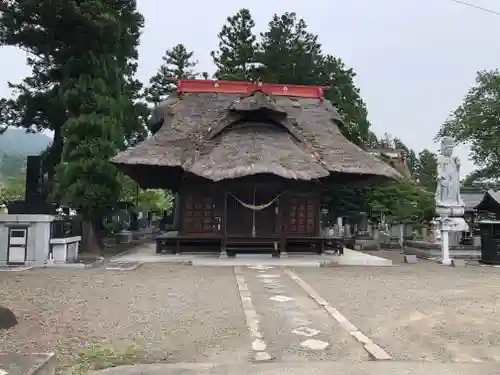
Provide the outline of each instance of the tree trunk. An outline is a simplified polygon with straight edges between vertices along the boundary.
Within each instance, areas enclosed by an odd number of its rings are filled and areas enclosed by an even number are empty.
[[[81,252],[82,252],[100,255],[102,246],[102,242],[99,237],[97,227],[94,222],[88,221],[82,221],[82,231]]]

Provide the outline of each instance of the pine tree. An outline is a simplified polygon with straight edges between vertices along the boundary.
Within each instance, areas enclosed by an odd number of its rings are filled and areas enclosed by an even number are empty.
[[[297,20],[296,13],[286,13],[280,16],[274,15],[269,25],[269,30],[261,34],[261,42],[259,43],[256,61],[263,65],[263,69],[262,79],[267,82],[310,85],[317,84],[321,77],[318,77],[318,64],[321,60],[322,56],[321,46],[318,42],[318,36],[308,32],[306,22],[302,19]]]
[[[194,79],[198,76],[193,69],[197,64],[193,59],[194,52],[188,51],[183,44],[178,44],[171,49],[166,51],[162,59],[163,63],[156,74],[150,79],[148,88],[146,88],[145,93],[147,101],[156,105],[166,98],[171,92],[175,90],[175,79]]]
[[[322,85],[332,87],[325,91],[325,96],[339,111],[344,118],[345,126],[342,131],[351,141],[363,147],[372,142],[373,138],[370,133],[370,124],[367,118],[367,111],[366,106],[360,95],[359,90],[354,83],[355,72],[351,69],[346,67],[341,59],[324,53],[318,40],[318,35],[308,32],[306,22],[302,19],[298,19],[296,13],[286,13],[280,16],[275,14],[269,25],[269,29],[261,35],[261,40],[256,53],[256,61],[263,65],[261,76],[264,81],[269,82],[309,85]]]
[[[227,18],[227,23],[223,26],[221,31],[218,35],[219,43],[218,50],[210,52],[217,69],[215,77],[222,80],[231,80],[244,81],[251,80],[254,76],[253,66],[256,47],[256,37],[253,32],[253,28],[255,27],[255,23],[248,9],[242,9],[234,15]]]
[[[9,126],[22,127],[30,131],[53,131],[54,137],[51,146],[44,154],[44,168],[52,183],[55,177],[55,168],[61,161],[64,139],[62,135],[62,127],[68,119],[68,114],[61,96],[62,67],[68,57],[68,49],[72,49],[75,56],[79,53],[77,49],[67,43],[74,34],[70,32],[62,39],[61,34],[72,29],[70,24],[61,18],[60,14],[75,16],[79,9],[92,10],[90,2],[67,1],[64,8],[59,1],[49,0],[43,2],[15,0],[14,1],[0,0],[0,44],[21,47],[29,53],[28,63],[33,73],[18,84],[9,84],[14,94],[13,98],[0,99],[0,123]],[[123,72],[130,98],[125,109],[130,115],[124,117],[123,127],[126,139],[133,143],[146,136],[144,105],[136,100],[143,85],[133,77],[137,68],[137,51],[140,29],[143,22],[142,17],[135,12],[136,0],[108,4],[110,9],[114,9],[125,31],[120,38],[114,41],[123,47],[117,55],[119,64],[124,66]],[[57,35],[54,34],[54,24],[59,27]]]
[[[136,10],[136,0],[111,1],[101,0],[68,0],[64,2],[57,0],[32,1],[16,0],[0,0],[0,40],[3,44],[23,47],[33,55],[28,61],[33,70],[33,75],[23,82],[28,89],[20,88],[21,94],[13,104],[17,106],[11,112],[13,118],[19,114],[21,121],[28,114],[34,119],[41,113],[45,118],[36,124],[44,127],[53,112],[60,108],[65,112],[57,124],[63,140],[62,161],[57,170],[58,191],[62,201],[78,211],[84,220],[83,250],[99,250],[97,234],[102,218],[119,197],[120,189],[117,169],[108,161],[117,151],[126,146],[135,126],[140,126],[141,121],[130,121],[124,117],[133,112],[133,101],[138,88],[132,77],[136,68],[137,48],[143,18]],[[48,106],[42,111],[36,107],[37,97],[43,99]]]

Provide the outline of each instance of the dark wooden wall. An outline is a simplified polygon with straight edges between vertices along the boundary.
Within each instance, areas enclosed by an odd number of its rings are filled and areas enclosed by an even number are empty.
[[[223,236],[226,224],[229,236],[252,237],[252,210],[243,207],[231,194],[246,202],[251,202],[254,196],[247,190],[231,191],[226,193],[225,189],[213,189],[206,187],[185,187],[180,193],[181,210],[180,231],[183,235],[192,235]],[[275,203],[264,210],[255,212],[255,229],[256,237],[281,237],[281,228],[283,228],[285,236],[319,236],[320,212],[320,195],[316,192],[300,192],[288,191],[279,197]],[[275,192],[259,193],[256,199],[256,204],[263,204],[273,199],[279,193]],[[224,224],[225,197],[227,193],[226,209],[228,217],[227,223]]]
[[[217,236],[222,233],[223,207],[223,196],[212,191],[205,191],[194,189],[191,189],[180,192],[181,210],[181,226],[180,230],[183,235],[213,235]]]

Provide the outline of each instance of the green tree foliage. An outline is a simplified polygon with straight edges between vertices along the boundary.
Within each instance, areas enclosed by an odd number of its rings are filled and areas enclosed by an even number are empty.
[[[434,212],[434,194],[420,187],[409,180],[402,180],[392,183],[386,184],[376,187],[370,191],[368,202],[370,206],[370,211],[374,217],[382,213],[386,215],[394,222],[419,222],[432,216]]]
[[[218,35],[219,42],[218,46],[218,50],[210,52],[217,69],[215,75],[216,79],[227,80],[235,80],[242,81],[251,80],[254,76],[252,68],[252,64],[255,60],[256,44],[256,37],[253,31],[255,23],[248,9],[242,9],[234,15],[227,18],[227,23],[223,26],[221,31]]]
[[[378,143],[378,147],[384,149],[390,150],[395,149],[395,145],[393,137],[388,133],[384,133],[382,137],[379,139]]]
[[[495,186],[494,190],[498,190],[497,187],[499,181],[496,175],[496,170],[492,170],[487,168],[476,170],[472,172],[465,176],[462,182],[462,186],[467,187],[477,186],[478,187],[484,187],[486,190],[493,187],[490,186]]]
[[[172,208],[172,197],[170,193],[164,190],[158,189],[142,189],[132,180],[126,176],[122,176],[121,183],[121,201],[135,204],[139,211],[150,211],[158,215],[162,215],[164,211],[170,212]]]
[[[500,163],[500,73],[497,69],[490,71],[479,71],[476,78],[476,85],[469,90],[464,99],[462,104],[455,110],[451,116],[442,126],[438,134],[438,138],[449,136],[457,143],[466,143],[470,144],[471,155],[475,164],[485,171],[492,178],[496,178],[500,177],[500,170],[498,166]]]
[[[367,132],[367,136],[366,139],[364,143],[364,147],[367,148],[377,148],[379,143],[379,142],[378,138],[376,134],[370,130]]]
[[[166,98],[171,92],[176,90],[175,79],[194,79],[198,76],[193,69],[197,64],[193,59],[194,52],[188,51],[183,44],[178,44],[171,49],[166,51],[162,59],[163,63],[156,74],[150,79],[149,86],[145,89],[145,93],[147,101],[156,105]]]
[[[359,212],[364,212],[371,213],[371,206],[369,201],[369,197],[374,187],[372,186],[363,186],[351,187],[339,186],[329,190],[327,193],[323,194],[322,201],[322,206],[328,209],[329,213],[328,220],[333,224],[335,223],[336,217],[355,217],[359,215]]]
[[[379,147],[388,150],[400,150],[404,153],[411,176],[394,182],[372,187],[366,194],[366,199],[370,207],[370,211],[373,216],[386,215],[391,221],[400,222],[420,221],[424,219],[430,220],[434,212],[434,193],[436,186],[436,176],[437,170],[436,159],[436,155],[427,150],[422,151],[418,156],[401,140],[385,133],[379,141]],[[391,162],[382,155],[381,159],[389,163]]]
[[[325,98],[330,100],[344,118],[345,126],[343,132],[351,141],[361,146],[367,142],[370,137],[369,130],[370,124],[367,118],[367,111],[358,89],[354,84],[355,73],[351,68],[347,68],[341,59],[324,53],[318,40],[318,36],[307,31],[307,25],[303,19],[297,19],[296,13],[286,13],[280,16],[275,15],[270,22],[268,31],[262,33],[256,60],[263,65],[263,80],[269,82],[327,86],[331,88],[325,91]]]
[[[25,195],[25,180],[24,176],[20,176],[16,177],[10,177],[4,181],[0,182],[0,204],[4,204],[6,202],[19,200],[23,200]]]
[[[101,218],[119,197],[120,191],[116,170],[109,160],[117,151],[129,144],[129,136],[144,133],[145,129],[140,120],[125,117],[142,109],[134,102],[140,85],[132,78],[136,68],[137,50],[143,18],[136,10],[136,1],[70,0],[63,2],[56,0],[37,1],[1,0],[0,5],[0,40],[3,44],[21,47],[31,53],[28,62],[32,69],[32,76],[25,79],[17,89],[20,95],[12,101],[3,101],[2,114],[6,114],[12,125],[28,126],[30,122],[41,129],[51,129],[61,137],[58,154],[61,162],[57,171],[58,191],[62,201],[78,211],[87,223],[83,246],[96,250],[95,232]]]
[[[419,153],[413,177],[419,182],[417,183],[428,191],[433,193],[436,191],[437,183],[437,158],[436,154],[425,149]]]
[[[0,155],[0,181],[14,177],[23,176],[25,172],[26,164],[26,156],[22,155]]]
[[[319,64],[324,63],[321,45],[318,41],[318,36],[307,31],[307,25],[303,19],[297,19],[296,13],[285,13],[282,15],[274,15],[268,26],[268,30],[261,34],[261,39],[258,48],[256,59],[259,63],[263,64],[263,69],[262,80],[266,82],[311,85],[318,84],[318,81],[325,80],[326,77],[319,77],[317,73],[324,67]],[[323,71],[327,76],[329,72]]]
[[[228,18],[219,35],[219,49],[211,53],[217,68],[216,77],[220,79],[251,80],[259,77],[263,82],[312,85],[324,85],[332,88],[325,91],[325,97],[330,100],[344,117],[346,126],[343,130],[350,140],[361,146],[373,140],[373,133],[369,132],[370,124],[367,119],[367,111],[358,89],[354,84],[355,71],[345,66],[343,60],[324,53],[316,35],[307,30],[307,24],[294,13],[285,13],[281,15],[274,15],[265,32],[261,33],[259,43],[256,43],[256,37],[252,31],[255,24],[248,9],[242,9],[235,15]]]
[[[55,0],[40,1],[0,0],[0,44],[20,47],[28,53],[27,62],[33,73],[18,84],[9,83],[14,95],[12,99],[0,99],[0,123],[9,126],[21,127],[36,132],[46,130],[53,131],[54,138],[50,148],[45,154],[45,169],[52,180],[55,176],[55,168],[61,161],[64,140],[62,128],[68,120],[68,112],[61,85],[65,77],[65,65],[81,53],[89,42],[83,39],[88,36],[84,29],[84,21],[81,16],[88,13],[91,18],[100,5],[91,2],[70,0],[63,3]],[[113,2],[106,5],[120,21],[124,33],[112,43],[124,45],[128,43],[132,43],[134,52],[130,55],[126,48],[116,54],[117,62],[123,66],[122,72],[124,79],[123,92],[127,91],[128,99],[122,110],[129,115],[123,117],[123,125],[124,135],[130,144],[146,137],[145,120],[146,114],[144,105],[135,101],[141,88],[141,83],[132,77],[137,69],[135,47],[138,43],[142,19],[138,20],[135,11],[135,0],[121,2]],[[71,24],[72,20],[77,20],[78,31]],[[80,45],[71,45],[71,38],[78,43],[85,41]],[[76,39],[74,33],[81,33]]]

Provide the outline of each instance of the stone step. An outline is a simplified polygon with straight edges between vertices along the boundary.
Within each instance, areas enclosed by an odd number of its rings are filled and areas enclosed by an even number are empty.
[[[239,363],[217,364],[208,363],[176,364],[159,364],[124,366],[94,372],[92,375],[215,375],[308,375],[349,374],[354,375],[386,375],[390,374],[411,375],[434,375],[449,374],[486,375],[498,373],[498,362],[480,363],[458,363],[454,362],[446,363],[431,362],[393,361],[336,362],[324,361],[312,361],[294,362],[272,361],[265,363]]]
[[[55,375],[56,367],[56,359],[54,353],[25,354],[13,353],[0,353],[0,374],[11,375]]]

